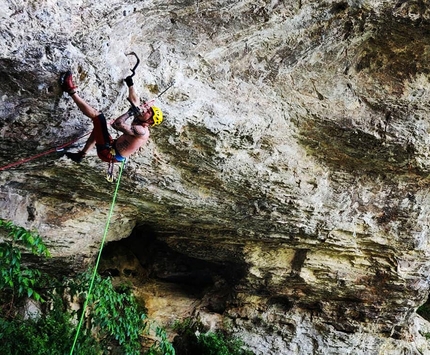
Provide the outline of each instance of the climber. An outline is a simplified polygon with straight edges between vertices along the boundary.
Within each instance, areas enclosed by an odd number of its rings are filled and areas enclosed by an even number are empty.
[[[147,142],[149,135],[149,126],[159,125],[163,120],[163,116],[162,112],[159,108],[146,103],[140,105],[137,95],[134,89],[132,76],[126,77],[125,81],[129,90],[129,97],[128,99],[132,106],[130,110],[115,119],[112,125],[114,129],[124,134],[114,141],[108,131],[105,115],[92,107],[76,93],[77,87],[74,83],[72,73],[68,71],[60,75],[60,84],[63,91],[68,93],[76,104],[83,114],[92,119],[94,128],[83,149],[77,153],[66,152],[66,156],[75,162],[80,163],[89,150],[96,146],[98,156],[102,160],[109,163],[120,162],[125,160]],[[135,116],[131,124],[125,123],[130,116]]]

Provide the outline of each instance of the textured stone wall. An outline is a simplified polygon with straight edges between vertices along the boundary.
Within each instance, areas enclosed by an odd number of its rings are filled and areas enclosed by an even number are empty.
[[[38,154],[88,133],[92,126],[57,85],[58,73],[71,68],[82,96],[112,119],[129,108],[124,80],[135,63],[133,57],[124,55],[132,50],[142,58],[135,79],[137,91],[145,98],[155,98],[173,79],[176,84],[157,101],[165,114],[165,124],[152,130],[149,144],[134,155],[125,169],[107,241],[122,240],[142,226],[141,243],[132,241],[133,252],[158,280],[185,280],[180,268],[192,273],[199,266],[212,281],[198,307],[191,296],[171,289],[152,293],[142,287],[154,315],[168,303],[177,305],[177,317],[198,312],[219,326],[225,322],[259,354],[416,354],[430,352],[424,336],[429,325],[414,313],[428,296],[429,254],[429,125],[430,15],[428,1],[181,1],[106,1],[95,3],[83,0],[55,1],[1,1],[0,6],[0,165]],[[0,217],[39,231],[46,238],[54,256],[77,269],[91,259],[99,245],[115,187],[104,180],[106,166],[92,153],[81,165],[73,164],[58,152],[0,172]],[[148,232],[156,241],[158,258],[148,259]],[[77,149],[85,142],[82,138],[70,148]]]

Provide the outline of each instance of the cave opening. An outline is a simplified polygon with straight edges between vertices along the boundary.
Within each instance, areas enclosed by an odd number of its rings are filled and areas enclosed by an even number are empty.
[[[429,295],[425,303],[423,304],[419,307],[418,308],[416,312],[418,314],[425,319],[430,322],[430,295]]]
[[[244,263],[217,262],[196,258],[174,250],[159,238],[150,226],[142,225],[135,228],[129,237],[120,240],[107,243],[102,253],[99,271],[101,275],[128,281],[138,287],[150,283],[158,283],[174,287],[176,291],[194,298],[205,299],[207,309],[217,313],[222,313],[225,309],[227,301],[233,296],[235,287],[245,274],[245,267]]]

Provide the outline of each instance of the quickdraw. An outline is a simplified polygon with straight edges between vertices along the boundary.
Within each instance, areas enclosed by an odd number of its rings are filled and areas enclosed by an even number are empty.
[[[114,169],[114,161],[112,160],[108,163],[108,167],[106,176],[106,180],[111,183],[114,181],[114,175],[113,177]]]
[[[159,98],[169,89],[175,84],[175,80],[172,80],[168,85],[168,86],[156,97]],[[155,100],[154,98],[153,100]]]

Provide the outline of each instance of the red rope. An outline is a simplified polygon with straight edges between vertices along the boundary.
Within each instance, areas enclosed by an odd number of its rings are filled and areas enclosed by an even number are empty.
[[[59,146],[48,150],[27,158],[25,158],[16,162],[11,163],[6,165],[2,167],[0,167],[0,171],[8,169],[12,167],[17,166],[30,161],[51,153],[61,149],[76,142],[77,141],[90,134],[92,132],[90,132],[71,141]]]

